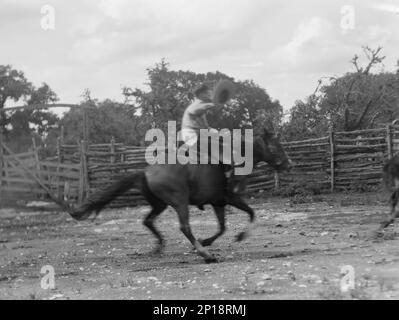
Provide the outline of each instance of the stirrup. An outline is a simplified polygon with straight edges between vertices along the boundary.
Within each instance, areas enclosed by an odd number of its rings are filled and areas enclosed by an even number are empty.
[[[240,192],[241,190],[240,183],[238,181],[234,182],[234,183],[230,181],[229,183],[229,180],[226,186],[226,191],[227,189],[228,193],[236,194]]]
[[[235,179],[235,177],[232,172],[234,171],[232,170],[230,170],[230,175],[227,179],[227,181],[226,188],[227,188],[229,192],[236,193],[238,193],[241,189],[241,181],[237,179]]]
[[[233,168],[230,169],[225,171],[224,172],[225,176],[228,180],[229,179],[233,176]]]

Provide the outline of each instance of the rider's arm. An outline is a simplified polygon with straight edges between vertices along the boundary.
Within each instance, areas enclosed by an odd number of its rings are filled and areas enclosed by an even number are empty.
[[[217,107],[212,103],[201,102],[192,109],[190,113],[196,116],[200,116],[210,109]]]

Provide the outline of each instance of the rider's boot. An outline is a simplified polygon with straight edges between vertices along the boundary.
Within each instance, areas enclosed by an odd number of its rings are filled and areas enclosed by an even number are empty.
[[[224,173],[227,180],[227,183],[226,187],[229,192],[234,194],[238,193],[242,191],[242,184],[241,186],[242,179],[239,178],[239,176],[234,175],[234,166],[226,165]]]

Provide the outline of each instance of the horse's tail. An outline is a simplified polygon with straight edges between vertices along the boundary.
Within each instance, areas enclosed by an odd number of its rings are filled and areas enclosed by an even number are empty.
[[[145,176],[144,172],[142,171],[136,173],[130,174],[103,191],[86,200],[81,206],[73,210],[70,214],[74,219],[79,220],[84,220],[88,218],[92,213],[94,211],[96,217],[104,207],[113,200],[117,197],[123,194],[130,189],[133,188],[141,190],[144,182]]]

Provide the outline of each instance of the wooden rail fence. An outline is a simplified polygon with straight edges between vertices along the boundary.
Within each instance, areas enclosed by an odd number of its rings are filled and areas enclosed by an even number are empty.
[[[49,199],[71,202],[78,202],[78,196],[79,184],[81,184],[81,165],[69,164],[44,160],[40,160],[37,148],[27,152],[18,154],[14,154],[6,145],[2,144],[0,147],[2,149],[0,185],[0,202],[4,199],[34,200],[51,198]]]
[[[249,193],[274,190],[286,187],[296,183],[304,185],[311,185],[325,192],[343,191],[358,186],[375,186],[381,183],[382,177],[382,168],[385,161],[399,151],[399,126],[390,125],[385,128],[372,129],[348,132],[338,132],[330,131],[323,137],[301,141],[294,141],[283,143],[286,152],[295,165],[289,173],[276,174],[267,164],[263,164],[254,169],[248,180],[247,189]],[[127,173],[141,170],[146,167],[145,154],[145,148],[129,146],[115,142],[113,138],[109,143],[99,144],[88,144],[82,141],[74,145],[63,143],[62,138],[58,140],[57,151],[57,157],[50,159],[39,159],[37,149],[34,145],[32,152],[10,156],[5,154],[0,147],[0,194],[8,194],[30,193],[35,196],[43,196],[46,192],[21,169],[15,161],[15,156],[21,161],[41,179],[48,189],[60,198],[66,199],[71,202],[81,202],[91,194],[112,184]],[[139,193],[133,190],[112,202],[113,207],[133,206],[143,199]]]

